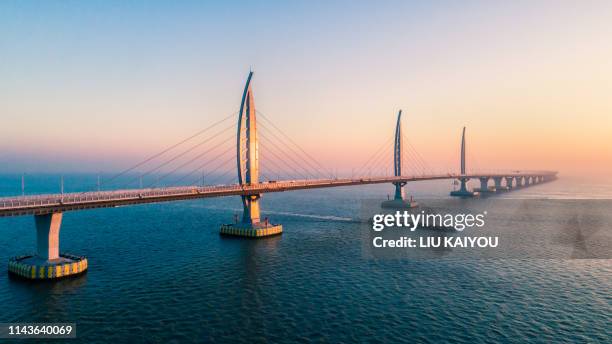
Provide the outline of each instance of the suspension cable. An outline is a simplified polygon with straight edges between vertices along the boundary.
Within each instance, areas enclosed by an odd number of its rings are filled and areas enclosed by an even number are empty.
[[[318,176],[317,175],[317,169],[313,174],[311,170],[300,165],[290,154],[279,149],[278,148],[280,145],[274,144],[267,136],[263,135],[260,136],[264,139],[264,140],[269,142],[272,145],[270,146],[264,146],[271,150],[271,147],[277,148],[277,153],[278,152],[282,155],[288,160],[292,161],[295,165],[300,167],[304,173],[308,174],[306,175],[314,176],[315,180]]]
[[[113,176],[107,180],[100,183],[95,187],[100,187],[108,184],[120,177],[149,162],[157,158],[179,146],[189,141],[213,128],[235,116],[237,112],[235,112],[220,120],[205,128],[200,130],[188,137],[166,148],[159,152],[152,155],[138,163],[124,170]]]
[[[320,168],[314,166],[306,159],[304,159],[304,154],[301,155],[296,151],[289,145],[284,141],[276,135],[262,123],[260,123],[260,127],[265,130],[261,132],[262,136],[263,137],[270,141],[273,141],[267,135],[268,133],[277,140],[276,143],[281,143],[274,146],[276,147],[283,146],[289,149],[293,154],[301,159],[306,165],[306,167],[302,167],[307,173],[315,176],[315,179],[318,175],[316,174],[320,172]],[[282,151],[285,156],[295,162],[296,164],[301,165],[295,161],[292,155],[284,151]],[[314,173],[311,172],[314,171]]]
[[[326,168],[314,158],[305,150],[300,146],[293,140],[292,140],[290,136],[286,134],[275,125],[271,120],[267,118],[267,116],[259,111],[257,111],[266,122],[267,122],[290,141],[294,146],[302,152],[303,152],[305,156],[311,160],[314,163],[320,167],[323,171],[328,172],[327,168]]]

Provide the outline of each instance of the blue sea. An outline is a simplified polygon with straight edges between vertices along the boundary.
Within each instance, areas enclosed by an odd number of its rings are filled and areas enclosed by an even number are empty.
[[[162,343],[205,342],[270,343],[317,342],[348,343],[612,343],[612,262],[608,259],[461,259],[440,257],[433,259],[373,259],[364,254],[357,216],[362,199],[386,198],[393,190],[391,184],[267,194],[262,197],[263,215],[284,226],[283,235],[254,241],[219,236],[219,225],[232,222],[242,205],[237,197],[175,202],[71,212],[65,213],[61,229],[61,251],[88,256],[89,271],[81,277],[37,284],[8,277],[8,273],[0,273],[0,322],[76,322],[78,336],[69,343]],[[557,181],[502,195],[511,198],[612,199],[612,182],[559,177]],[[35,250],[35,233],[33,217],[0,218],[0,262]],[[445,198],[452,187],[448,181],[410,183],[407,190],[416,199]],[[28,176],[25,191],[29,194],[59,191],[59,175]],[[65,177],[65,192],[78,191],[96,183],[95,175],[74,175]],[[0,175],[0,196],[21,194],[20,175]]]

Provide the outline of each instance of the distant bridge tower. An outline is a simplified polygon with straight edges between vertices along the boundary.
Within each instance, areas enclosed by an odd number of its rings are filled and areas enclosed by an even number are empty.
[[[395,131],[393,156],[394,160],[394,177],[402,177],[402,154],[403,150],[401,118],[402,110],[400,109],[398,113]],[[392,208],[409,208],[418,206],[418,204],[411,200],[406,200],[405,196],[404,187],[406,184],[405,180],[402,182],[394,182],[395,190],[394,199],[383,202],[381,207]]]
[[[401,118],[402,110],[399,110],[397,120],[395,133],[394,144],[394,177],[402,176],[402,143],[401,122]],[[403,187],[406,185],[406,182],[399,182],[394,184],[395,186],[395,193],[394,200],[403,200],[405,195]]]
[[[460,197],[473,197],[474,193],[467,190],[466,184],[469,179],[465,177],[466,173],[466,157],[465,159],[466,150],[465,133],[466,127],[463,127],[461,140],[460,161],[460,172],[461,178],[459,179],[460,183],[460,190],[451,191],[450,195]]]
[[[236,152],[238,179],[239,184],[244,188],[259,184],[259,153],[256,114],[254,99],[251,83],[253,72],[251,71],[248,76],[243,93],[238,119],[237,130]],[[241,196],[243,205],[243,216],[241,222],[227,225],[221,225],[221,234],[252,237],[260,237],[279,234],[282,233],[282,225],[273,225],[266,220],[261,221],[260,214],[260,208],[259,201],[262,194],[250,194]]]

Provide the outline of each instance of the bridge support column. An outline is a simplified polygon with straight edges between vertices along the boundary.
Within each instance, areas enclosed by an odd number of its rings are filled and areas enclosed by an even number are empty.
[[[490,177],[479,177],[480,183],[480,187],[477,189],[475,190],[482,194],[483,193],[487,193],[495,190],[490,190],[488,186],[488,181]]]
[[[395,190],[394,199],[397,200],[403,200],[405,197],[404,187],[406,183],[395,183]]]
[[[25,255],[11,258],[9,261],[9,272],[14,275],[29,279],[55,279],[79,274],[87,270],[88,265],[86,257],[76,256],[64,253],[60,253],[59,246],[59,236],[62,218],[62,212],[39,215],[35,215],[36,234],[37,242],[37,253],[34,255]]]
[[[480,187],[481,191],[488,191],[488,177],[481,177],[480,180]]]
[[[260,222],[260,211],[259,200],[262,196],[258,194],[256,195],[243,196],[243,218],[242,222],[248,224],[255,224]]]
[[[513,177],[505,177],[506,183],[506,188],[509,190],[513,188]]]
[[[523,177],[521,176],[517,176],[516,178],[515,176],[516,183],[516,187],[519,188],[523,186]]]
[[[418,203],[412,200],[412,196],[410,199],[406,199],[404,188],[403,188],[407,183],[394,183],[395,187],[395,192],[394,199],[382,202],[381,206],[384,208],[411,208],[418,207]]]
[[[462,178],[458,181],[460,181],[460,186],[459,190],[454,190],[450,192],[450,196],[461,197],[466,198],[475,196],[473,195],[475,194],[467,189],[467,184],[468,178]]]
[[[507,190],[506,187],[502,186],[502,177],[493,177],[494,182],[495,186],[495,191],[498,192],[502,192]]]
[[[267,218],[262,221],[260,217],[260,211],[259,200],[262,195],[249,195],[247,196],[243,196],[243,217],[241,222],[237,222],[233,224],[226,224],[221,226],[220,233],[224,235],[258,238],[281,234],[282,232],[282,225],[271,224]]]
[[[525,187],[530,186],[531,182],[531,178],[530,176],[526,176],[524,179],[524,185]]]
[[[37,256],[43,260],[52,261],[59,259],[59,235],[61,223],[63,215],[62,213],[53,213],[51,214],[35,216],[35,220],[37,235]]]

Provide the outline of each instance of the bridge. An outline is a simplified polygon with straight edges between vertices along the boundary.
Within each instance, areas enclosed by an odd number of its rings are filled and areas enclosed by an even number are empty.
[[[221,226],[220,233],[224,235],[259,238],[282,233],[282,225],[270,223],[267,219],[261,220],[259,202],[262,194],[298,190],[389,183],[395,185],[394,199],[382,202],[382,207],[407,208],[418,206],[413,200],[406,197],[404,189],[407,183],[428,180],[456,180],[461,184],[460,189],[451,192],[451,196],[472,197],[482,194],[490,194],[512,190],[554,180],[557,173],[553,171],[523,171],[480,173],[466,173],[466,141],[464,127],[461,138],[460,173],[434,173],[406,174],[403,169],[407,161],[401,122],[402,110],[398,114],[393,139],[392,155],[393,175],[365,175],[348,178],[312,178],[260,181],[258,124],[251,82],[254,73],[250,72],[243,93],[238,118],[236,137],[236,155],[237,183],[226,185],[190,185],[167,187],[157,187],[51,194],[0,198],[0,217],[33,215],[35,219],[37,244],[36,254],[14,257],[9,260],[9,272],[28,279],[53,279],[79,274],[87,270],[87,258],[59,252],[59,235],[63,213],[70,211],[172,201],[230,196],[240,196],[243,206],[243,220]],[[471,191],[467,190],[467,182],[472,179],[480,180],[480,188]],[[380,160],[374,159],[369,163],[374,165]],[[489,180],[493,180],[495,185],[489,186]],[[308,161],[308,154],[303,161]],[[178,159],[174,156],[170,161]]]

